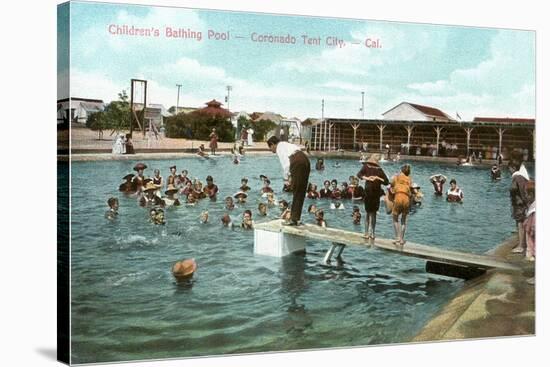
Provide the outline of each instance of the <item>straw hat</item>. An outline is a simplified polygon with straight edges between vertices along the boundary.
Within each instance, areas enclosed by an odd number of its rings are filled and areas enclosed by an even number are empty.
[[[148,166],[143,163],[139,163],[135,165],[133,169],[136,171],[143,170],[145,170],[147,167]]]
[[[121,179],[126,180],[127,180],[134,177],[134,174],[128,174]]]
[[[262,174],[259,176],[261,178],[259,179],[266,180],[268,179],[268,177]]]
[[[165,192],[166,195],[169,195],[174,193],[178,191],[178,190],[173,184],[169,184],[168,186],[167,184],[167,190]]]
[[[380,159],[380,154],[376,153],[374,153],[370,155],[366,162],[369,163],[373,163],[378,164],[378,163]]]
[[[179,280],[186,279],[192,277],[197,268],[197,265],[194,258],[177,261],[172,267],[172,273],[175,278]]]
[[[145,191],[156,190],[158,189],[158,186],[154,184],[150,181],[149,183],[148,181],[143,190]]]
[[[235,198],[239,198],[237,197],[241,196],[244,198],[247,198],[248,195],[244,192],[242,191],[240,191],[236,193],[232,196]]]

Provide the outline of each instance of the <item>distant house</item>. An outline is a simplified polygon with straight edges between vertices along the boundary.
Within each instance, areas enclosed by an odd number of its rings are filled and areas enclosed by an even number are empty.
[[[177,108],[177,112],[176,113],[176,108],[175,106],[171,106],[168,110],[168,111],[171,115],[175,115],[179,113],[185,113],[185,114],[193,112],[199,109],[199,108],[196,107],[180,106]]]
[[[219,116],[227,118],[231,118],[231,112],[224,108],[220,106],[224,105],[220,102],[214,99],[210,101],[205,103],[206,107],[196,110],[195,113],[205,114],[211,116]]]
[[[321,119],[312,118],[308,118],[301,122],[301,135],[303,140],[306,140],[311,142],[312,136],[312,130],[313,126],[315,126],[321,123]]]
[[[58,100],[57,103],[57,123],[59,124],[71,122],[72,123],[84,125],[89,115],[93,113],[103,111],[105,107],[103,100],[72,97]]]
[[[420,121],[454,122],[455,120],[441,110],[436,108],[407,102],[403,102],[383,113],[382,116],[387,120],[397,120]]]
[[[145,123],[146,129],[150,123],[154,124],[158,128],[162,127],[164,122],[162,118],[167,117],[170,115],[162,104],[158,104],[150,103],[147,107],[145,113],[144,120],[145,118]],[[134,103],[135,109],[139,111],[143,108],[143,104],[139,103]]]
[[[302,138],[302,124],[301,120],[296,117],[292,117],[294,118],[282,119],[279,125],[282,126],[288,126],[288,136],[291,138],[298,138],[298,139]]]
[[[252,114],[256,117],[252,119],[255,121],[266,120],[269,120],[277,124],[280,124],[281,120],[285,119],[282,115],[271,112],[267,111],[269,112],[259,113],[256,112]]]

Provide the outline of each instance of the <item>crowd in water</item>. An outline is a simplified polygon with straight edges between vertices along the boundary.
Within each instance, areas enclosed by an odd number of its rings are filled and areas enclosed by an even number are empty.
[[[421,206],[424,194],[412,178],[412,167],[408,164],[404,164],[398,173],[389,179],[379,163],[380,155],[375,153],[363,159],[361,169],[355,174],[340,182],[336,178],[324,180],[320,189],[316,183],[309,182],[306,197],[311,200],[306,211],[313,215],[318,226],[327,227],[324,211],[314,203],[318,200],[331,200],[330,209],[344,209],[346,205],[352,204],[351,222],[359,226],[362,222],[361,202],[364,206],[366,216],[364,237],[368,240],[375,240],[376,218],[380,206],[380,202],[384,202],[386,214],[391,214],[395,235],[394,244],[402,246],[406,244],[405,235],[407,227],[408,216]],[[158,169],[153,169],[153,175],[149,177],[145,176],[146,164],[138,163],[134,168],[135,173],[129,174],[123,177],[124,182],[119,186],[119,191],[136,198],[138,205],[149,209],[149,221],[157,226],[165,224],[164,210],[169,207],[193,206],[200,200],[216,201],[219,189],[211,175],[206,176],[205,184],[197,178],[191,179],[187,170],[183,169],[178,175],[176,166],[169,167],[170,172],[166,179],[162,177]],[[231,214],[237,208],[245,204],[252,190],[246,177],[242,178],[236,193],[223,199],[224,213],[219,220],[224,227],[240,227],[245,230],[253,229],[254,225],[253,217],[266,218],[269,210],[278,209],[277,217],[286,220],[290,218],[290,203],[285,200],[277,200],[269,178],[260,174],[261,187],[255,189],[262,199],[254,213],[249,209],[243,210],[240,225],[235,223]],[[524,252],[527,259],[534,260],[534,181],[530,180],[521,160],[517,161],[512,158],[509,165],[512,176],[512,188],[510,192],[512,200],[513,216],[517,223],[521,242],[513,252]],[[443,174],[435,174],[428,178],[436,196],[445,196],[447,202],[462,203],[466,197],[454,178],[449,180]],[[113,221],[118,215],[119,200],[113,197],[108,200],[109,209],[105,216]],[[496,164],[491,167],[491,177],[494,182],[501,179],[500,165]],[[315,169],[322,172],[326,167],[323,159],[319,158],[315,165]],[[203,211],[200,216],[200,223],[207,223],[210,219],[208,211]],[[341,256],[344,246],[340,244],[333,244],[337,257]],[[291,192],[292,188],[288,181],[284,181],[282,192]],[[445,191],[447,180],[450,187]]]

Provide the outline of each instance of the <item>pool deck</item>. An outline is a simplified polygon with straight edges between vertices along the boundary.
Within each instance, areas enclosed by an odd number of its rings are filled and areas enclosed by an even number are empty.
[[[528,279],[534,276],[535,270],[534,263],[521,260],[521,255],[511,253],[511,249],[518,243],[517,235],[505,241],[494,250],[492,254],[505,257],[511,260],[520,260],[524,269],[519,272],[510,272],[498,270],[491,270],[484,275],[466,282],[463,289],[431,320],[424,327],[411,341],[415,342],[434,341],[508,336],[535,335],[535,286],[527,283]]]

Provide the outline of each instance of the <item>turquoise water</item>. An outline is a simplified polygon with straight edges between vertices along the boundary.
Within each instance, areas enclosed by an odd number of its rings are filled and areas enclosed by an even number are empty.
[[[81,363],[336,347],[406,342],[460,289],[463,281],[425,273],[423,260],[393,255],[378,250],[347,247],[343,255],[346,262],[342,267],[320,265],[329,243],[308,241],[307,254],[280,259],[253,255],[253,231],[222,228],[219,220],[224,212],[223,198],[236,192],[243,176],[249,177],[252,190],[247,204],[230,213],[239,224],[243,210],[250,209],[256,214],[262,173],[270,177],[278,198],[291,199],[290,195],[281,193],[280,166],[276,156],[245,158],[240,165],[233,165],[227,157],[208,160],[192,159],[146,161],[148,175],[157,167],[167,177],[169,165],[176,164],[179,172],[184,168],[203,181],[210,173],[220,188],[217,203],[204,200],[194,207],[184,206],[167,210],[165,227],[149,224],[147,209],[138,207],[136,199],[123,196],[117,190],[123,176],[131,171],[136,161],[74,162],[72,169],[72,363]],[[489,168],[463,167],[442,164],[413,163],[412,178],[421,185],[425,195],[424,204],[411,216],[407,237],[410,241],[482,254],[510,236],[513,229],[508,193],[510,175],[504,171],[501,182],[491,183]],[[465,204],[451,204],[433,195],[427,178],[434,173],[443,173],[450,179],[455,177],[465,193]],[[357,161],[339,160],[340,168],[332,167],[336,160],[328,159],[324,173],[312,172],[311,181],[321,186],[323,178],[345,180],[361,168]],[[329,226],[359,231],[364,228],[352,224],[350,203],[345,202],[346,210],[329,210],[330,201],[318,200]],[[191,284],[176,285],[169,270],[175,261],[193,256],[199,265]],[[113,223],[105,220],[106,199],[116,195],[120,201],[119,219]],[[392,237],[391,218],[380,210],[378,217],[377,237]],[[398,171],[399,164],[389,163],[382,165],[389,177]],[[199,224],[199,214],[206,209],[210,212],[210,223]],[[268,215],[273,219],[279,212],[275,207]],[[303,221],[312,222],[312,216],[304,213]]]

